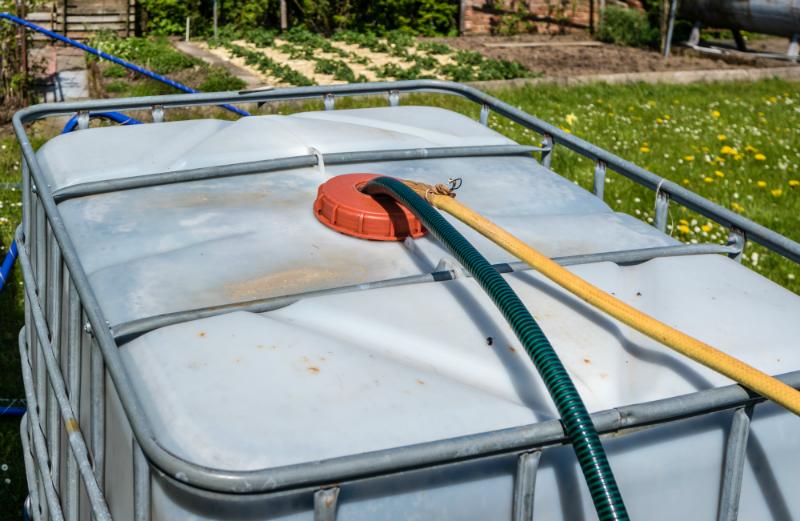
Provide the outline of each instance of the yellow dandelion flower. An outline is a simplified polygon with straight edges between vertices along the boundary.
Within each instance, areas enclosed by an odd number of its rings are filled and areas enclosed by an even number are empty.
[[[760,180],[756,183],[759,188],[765,188],[767,185],[766,181]]]
[[[713,225],[709,223],[708,223],[701,226],[702,231],[706,232],[706,233],[710,232],[713,228]]]
[[[689,222],[685,219],[680,219],[679,221],[679,225],[680,224],[688,226]]]
[[[765,155],[761,153],[758,153],[754,155],[754,159],[759,160],[757,161],[762,161],[766,160],[766,156]]]
[[[692,155],[687,155],[686,157],[685,155],[683,159],[686,161],[692,161],[696,158]]]
[[[707,176],[702,180],[707,183],[713,183],[713,178]]]
[[[712,117],[715,118],[719,118],[721,115],[719,111],[715,110],[711,112]]]
[[[788,181],[789,186],[795,188],[800,186],[800,180],[792,179]]]
[[[656,118],[656,120],[655,120],[657,124],[663,124],[664,120],[663,120],[660,118]]]
[[[685,234],[688,234],[690,231],[689,227],[686,225],[682,224],[676,227],[681,232]]]
[[[721,171],[718,170],[714,172],[715,176],[722,178],[726,177],[725,176],[725,174]]]
[[[738,154],[737,150],[734,148],[727,145],[725,145],[720,149],[720,153],[724,154],[725,155],[734,155]]]
[[[773,197],[779,197],[783,194],[782,189],[778,188],[776,189],[771,190],[771,193]]]
[[[650,151],[650,148],[647,146],[641,146],[640,148],[640,152],[647,153],[651,152]]]
[[[671,120],[671,116],[667,114],[666,113],[663,117],[666,121],[670,121]]]
[[[747,146],[746,144],[745,151],[748,152],[757,152],[757,149],[754,147],[748,144]]]
[[[743,156],[741,154],[737,154],[735,155],[734,155],[733,159],[737,161],[741,160]]]
[[[566,123],[571,126],[577,119],[577,117],[575,114],[571,113],[565,117],[565,119]]]
[[[685,185],[689,185],[690,183],[689,179],[684,178],[682,182]]]
[[[723,134],[719,134],[717,137],[719,141],[724,141],[728,138]]]
[[[738,212],[742,212],[744,211],[744,207],[742,207],[739,203],[735,202],[733,202],[731,206],[734,211]]]

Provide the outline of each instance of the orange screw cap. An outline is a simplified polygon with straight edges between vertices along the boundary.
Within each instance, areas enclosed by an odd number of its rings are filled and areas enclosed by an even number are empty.
[[[313,207],[315,216],[323,224],[345,235],[372,240],[391,241],[400,241],[409,236],[416,238],[422,237],[426,232],[421,223],[411,212],[388,196],[371,196],[363,193],[359,190],[370,180],[381,175],[366,173],[354,173],[335,176],[318,187],[318,194]]]

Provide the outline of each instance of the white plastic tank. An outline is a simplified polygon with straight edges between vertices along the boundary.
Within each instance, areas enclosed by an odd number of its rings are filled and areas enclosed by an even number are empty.
[[[180,459],[218,471],[252,471],[296,465],[526,425],[556,418],[554,407],[533,366],[497,310],[471,278],[349,292],[303,299],[266,313],[238,311],[156,329],[119,347],[126,371],[160,445]],[[457,198],[548,255],[561,256],[673,245],[679,242],[629,215],[614,212],[596,197],[526,156],[429,159],[314,167],[137,189],[70,199],[58,205],[106,317],[113,326],[161,314],[431,272],[442,262],[455,263],[430,235],[412,242],[375,242],[344,236],[318,223],[311,210],[318,186],[335,174],[371,172],[430,183],[462,178]],[[438,108],[404,106],[241,118],[237,121],[198,120],[86,130],[53,138],[37,153],[53,191],[83,182],[305,154],[424,147],[514,144],[511,140],[463,116]],[[658,258],[629,266],[605,262],[576,265],[568,269],[637,308],[773,375],[800,367],[800,297],[721,255]],[[592,308],[530,271],[505,275],[552,342],[591,412],[671,397],[732,383]],[[679,421],[603,441],[633,520],[715,519],[730,412]],[[338,499],[339,520],[510,520],[517,456],[505,455],[343,484]],[[774,405],[764,404],[752,419],[739,519],[788,519],[800,511],[796,465],[800,450],[800,421]],[[210,493],[155,472],[151,484],[151,520],[313,520],[313,489],[305,488],[268,495]],[[592,520],[595,512],[570,446],[544,450],[536,480],[534,510],[537,519]],[[132,519],[131,430],[114,394],[107,405],[105,484],[114,519]],[[493,263],[517,260],[461,224],[452,222]]]

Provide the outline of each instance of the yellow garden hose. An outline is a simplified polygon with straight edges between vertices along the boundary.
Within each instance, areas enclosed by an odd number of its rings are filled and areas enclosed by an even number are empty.
[[[568,291],[636,330],[688,357],[724,375],[800,416],[800,392],[767,374],[707,344],[669,326],[610,295],[564,268],[479,214],[457,201],[447,189],[441,185],[434,186],[406,181],[409,186],[435,206],[463,222]]]

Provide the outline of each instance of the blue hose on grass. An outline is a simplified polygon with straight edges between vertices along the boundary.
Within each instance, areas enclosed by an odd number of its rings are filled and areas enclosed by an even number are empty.
[[[141,67],[62,35],[8,13],[0,13],[0,19],[5,19],[27,28],[41,33],[51,38],[68,44],[133,71],[187,93],[196,93],[201,92],[197,90]],[[229,104],[223,104],[222,107],[241,116],[250,116],[250,113]]]

